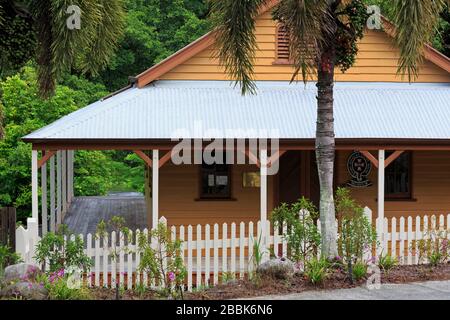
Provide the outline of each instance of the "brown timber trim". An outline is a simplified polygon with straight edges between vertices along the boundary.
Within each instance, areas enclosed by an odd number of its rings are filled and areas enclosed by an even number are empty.
[[[374,156],[368,151],[360,151],[362,155],[363,154],[377,169],[379,167],[379,163],[378,159]]]
[[[280,151],[276,151],[275,154],[271,155],[268,160],[268,167],[271,167],[274,163],[280,159],[280,157],[288,150],[278,150]]]
[[[450,73],[450,58],[441,53],[434,48],[430,44],[425,44],[423,52],[423,55],[425,59],[433,63],[444,70]],[[384,32],[393,38],[395,38],[397,30],[396,31],[396,26],[384,17],[381,16]]]
[[[25,142],[32,143],[33,150],[131,150],[150,150],[154,149],[163,150],[170,150],[179,143],[166,139],[162,140],[140,139],[74,139],[68,140],[50,139],[46,140],[24,139]],[[424,151],[450,151],[450,139],[368,139],[364,138],[356,139],[346,139],[336,138],[336,150],[396,150],[415,151],[419,150]],[[280,151],[293,150],[315,150],[315,139],[280,139]]]
[[[152,159],[150,159],[150,157],[142,151],[140,150],[134,150],[133,152],[137,155],[150,167],[152,167]]]
[[[167,151],[165,155],[160,159],[159,160],[159,168],[160,168],[171,159],[171,157],[172,151],[170,150],[168,151]]]
[[[405,152],[403,151],[396,151],[388,157],[385,161],[385,168],[386,168],[401,155]]]
[[[38,160],[38,169],[42,167],[56,152],[57,151],[49,151],[43,150],[43,154],[42,158]]]

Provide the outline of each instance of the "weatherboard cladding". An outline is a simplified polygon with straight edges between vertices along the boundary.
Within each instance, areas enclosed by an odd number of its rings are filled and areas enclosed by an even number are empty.
[[[108,99],[94,103],[26,136],[24,140],[69,139],[169,139],[180,136],[187,138],[234,138],[275,137],[283,139],[306,139],[315,137],[316,109],[316,97],[317,89],[314,84],[290,84],[286,82],[258,82],[258,94],[242,96],[237,88],[224,81],[158,81],[142,89],[131,88]],[[335,129],[337,138],[450,139],[450,84],[358,83],[335,83]]]

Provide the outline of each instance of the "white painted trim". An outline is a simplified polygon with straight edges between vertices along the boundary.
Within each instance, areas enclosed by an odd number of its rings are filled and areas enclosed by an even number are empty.
[[[267,154],[267,149],[261,149],[260,152],[260,216],[261,228],[260,232],[261,236],[261,247],[262,253],[265,253],[266,249],[267,237],[270,236],[266,234],[267,216],[267,163],[268,159]],[[263,261],[267,258],[267,254],[263,254]]]
[[[74,150],[69,150],[68,153],[68,200],[69,204],[71,203],[74,195]]]
[[[51,232],[55,232],[56,227],[55,226],[56,221],[55,216],[56,211],[55,190],[55,160],[56,156],[52,156],[49,160],[50,164],[50,176],[49,174],[50,182],[50,230]]]
[[[41,170],[41,199],[42,221],[42,235],[45,235],[48,231],[48,198],[47,194],[48,190],[47,181],[47,165],[46,163],[42,165]]]
[[[62,192],[61,180],[62,182],[61,175],[61,157],[62,159],[61,151],[57,151],[56,162],[56,184],[57,188],[56,193],[57,197],[55,198],[57,199],[56,204],[56,228],[57,230],[62,221],[62,195],[61,190]]]
[[[159,218],[159,150],[153,150],[152,153],[152,209],[152,228],[156,228]]]
[[[62,217],[63,219],[67,211],[67,204],[68,200],[67,193],[67,151],[63,149],[62,154],[61,164],[62,182],[61,181],[62,188],[62,192],[61,190],[62,196]]]
[[[388,248],[384,248],[384,239],[382,238],[384,233],[384,221],[385,199],[385,150],[379,150],[378,153],[378,214],[377,233],[379,245],[378,248],[378,254],[387,254],[386,249]]]
[[[38,206],[39,202],[38,195],[38,151],[36,150],[32,150],[32,164],[31,166],[32,172],[31,176],[32,180],[32,218],[36,220],[37,224],[38,222],[38,214],[39,210]]]

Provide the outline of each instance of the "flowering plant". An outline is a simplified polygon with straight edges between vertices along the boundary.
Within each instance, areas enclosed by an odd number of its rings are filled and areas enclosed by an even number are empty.
[[[182,297],[182,288],[186,274],[186,270],[182,259],[181,240],[172,240],[169,231],[164,223],[160,223],[155,229],[150,232],[148,236],[144,233],[140,234],[138,241],[138,249],[142,256],[139,268],[140,271],[147,273],[149,277],[154,278],[157,284],[162,285],[164,293],[170,297],[176,298],[178,293]]]

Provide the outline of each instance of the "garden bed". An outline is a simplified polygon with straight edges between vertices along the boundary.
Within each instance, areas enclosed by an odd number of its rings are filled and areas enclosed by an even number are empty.
[[[366,278],[356,281],[352,284],[348,281],[346,273],[339,269],[335,269],[323,283],[315,285],[311,284],[304,276],[296,275],[290,280],[261,279],[258,283],[246,280],[237,280],[224,285],[219,285],[211,288],[184,294],[184,300],[218,300],[244,298],[248,298],[260,296],[277,294],[281,295],[314,290],[326,290],[351,288],[361,286],[366,283]],[[444,264],[433,267],[428,265],[397,266],[393,268],[387,273],[381,273],[381,283],[406,283],[424,281],[450,280],[450,264]],[[133,290],[122,292],[122,300],[137,300],[160,299],[162,298],[155,292],[148,290],[140,294]],[[114,289],[98,288],[91,289],[93,299],[106,300],[111,299],[115,299],[115,293]]]

